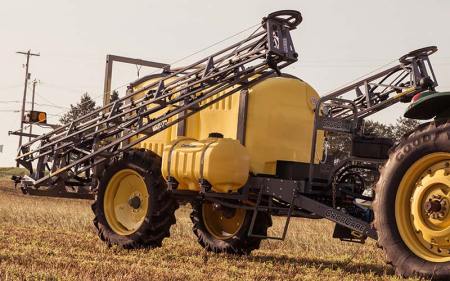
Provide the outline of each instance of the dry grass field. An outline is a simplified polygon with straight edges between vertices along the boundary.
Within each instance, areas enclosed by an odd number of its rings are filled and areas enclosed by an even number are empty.
[[[311,221],[304,219],[294,219],[286,241],[264,241],[260,250],[254,251],[251,256],[241,257],[206,253],[197,243],[191,231],[190,209],[184,206],[177,211],[177,224],[171,230],[171,238],[165,240],[162,247],[157,249],[130,251],[117,248],[108,248],[98,239],[91,223],[92,215],[88,201],[25,196],[12,188],[10,181],[2,180],[0,184],[0,280],[400,280],[393,273],[392,269],[384,263],[382,255],[372,240],[365,245],[350,244],[331,239],[332,224],[325,221]],[[281,232],[284,218],[276,218],[270,231]]]

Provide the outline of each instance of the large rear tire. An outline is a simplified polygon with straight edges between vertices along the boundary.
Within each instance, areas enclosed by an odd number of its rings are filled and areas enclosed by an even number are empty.
[[[424,124],[402,139],[398,146],[393,149],[389,159],[381,171],[381,175],[375,191],[376,195],[374,203],[375,225],[379,237],[378,244],[384,251],[387,261],[394,266],[396,273],[404,277],[418,276],[435,280],[450,280],[450,213],[449,209],[450,197],[450,122],[441,121]]]
[[[253,250],[258,249],[263,238],[258,237],[248,236],[248,232],[250,225],[253,212],[243,209],[220,209],[214,208],[213,203],[205,202],[193,204],[193,210],[191,214],[191,219],[193,223],[193,231],[200,245],[208,251],[219,253],[224,253],[240,255],[249,255]],[[272,224],[271,216],[264,212],[258,212],[254,226],[253,234],[267,236],[267,230]]]
[[[170,227],[176,222],[174,212],[179,206],[167,190],[165,182],[161,174],[161,158],[151,151],[139,150],[130,150],[123,158],[108,165],[100,179],[97,198],[91,208],[95,215],[94,224],[98,232],[99,237],[109,245],[118,245],[127,249],[160,247],[163,239],[170,236]]]

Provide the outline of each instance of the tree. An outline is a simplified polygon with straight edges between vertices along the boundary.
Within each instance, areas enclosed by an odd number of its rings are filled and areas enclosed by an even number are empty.
[[[71,104],[70,107],[69,111],[64,114],[59,120],[64,125],[69,123],[81,117],[86,115],[91,112],[97,109],[98,109],[95,102],[86,91],[81,97],[80,102],[79,102],[75,105]]]
[[[395,124],[387,125],[374,121],[366,121],[364,130],[366,134],[377,136],[386,137],[394,139],[394,141],[399,141],[402,136],[414,130],[420,123],[418,120],[410,119],[401,117],[397,119]]]
[[[398,118],[395,125],[391,125],[391,129],[393,132],[393,137],[396,141],[400,141],[401,137],[408,133],[412,131],[418,126],[421,124],[418,120],[399,117],[401,118]]]
[[[394,131],[393,133],[394,126],[392,125],[388,125],[375,121],[368,120],[364,122],[364,134],[367,135],[383,137],[394,138]]]
[[[119,99],[119,94],[117,90],[113,90],[113,92],[111,94],[110,101],[111,103]]]

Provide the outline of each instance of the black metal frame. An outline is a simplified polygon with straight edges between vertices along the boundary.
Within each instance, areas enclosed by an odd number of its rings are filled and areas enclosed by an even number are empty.
[[[400,64],[394,66],[370,76],[320,98],[316,104],[315,115],[311,146],[309,178],[313,177],[318,132],[319,130],[332,132],[345,133],[354,135],[361,134],[362,129],[360,125],[361,120],[399,102],[409,102],[414,95],[423,91],[430,90],[434,90],[438,85],[431,63],[428,56],[437,51],[436,47],[432,46],[411,52],[400,59]],[[379,160],[373,159],[366,159],[366,162],[380,162]],[[311,190],[311,182],[309,182],[306,190]]]
[[[234,93],[241,91],[238,133],[238,139],[244,144],[247,89],[275,73],[280,75],[280,70],[296,61],[297,57],[289,32],[302,21],[300,13],[292,11],[282,11],[271,14],[263,20],[262,26],[248,37],[210,56],[173,72],[164,64],[166,75],[147,86],[51,132],[43,135],[22,146],[16,159],[18,163],[28,169],[33,179],[28,178],[23,182],[36,188],[47,183],[62,186],[68,183],[83,186],[94,183],[95,169],[112,157],[117,157],[138,143],[184,120],[199,111]],[[367,237],[377,239],[377,234],[370,224],[343,211],[313,199],[314,174],[317,134],[319,130],[356,134],[361,133],[360,120],[402,100],[408,100],[417,93],[438,86],[428,56],[436,50],[425,49],[403,57],[400,64],[380,72],[321,98],[316,105],[308,178],[304,180],[292,180],[266,176],[251,176],[245,186],[237,193],[229,194],[215,193],[203,188],[201,193],[177,190],[175,185],[169,184],[173,195],[184,200],[207,200],[232,208],[243,208],[254,212],[248,234],[252,236],[257,213],[261,211],[287,216],[282,236],[263,238],[285,239],[291,217],[326,218]],[[361,161],[367,163],[383,163],[376,159],[360,159],[351,156],[347,161]],[[330,188],[331,176],[323,187]],[[37,166],[32,166],[37,159]],[[111,82],[106,79],[105,85]]]
[[[353,216],[338,206],[330,206],[308,197],[317,193],[312,189],[316,184],[314,180],[314,172],[317,136],[319,130],[345,133],[355,135],[362,134],[360,120],[400,101],[409,101],[415,94],[427,90],[433,90],[438,85],[427,55],[420,54],[408,60],[402,60],[401,64],[390,68],[323,97],[316,104],[314,128],[308,176],[306,180],[291,180],[259,176],[252,176],[243,190],[243,194],[233,197],[226,195],[215,195],[212,199],[207,192],[200,195],[200,199],[216,202],[226,207],[247,209],[253,212],[251,223],[248,232],[249,236],[262,237],[253,233],[254,227],[258,211],[271,212],[278,210],[285,210],[286,221],[281,237],[266,236],[262,238],[268,238],[281,240],[285,239],[290,221],[295,212],[300,212],[299,216],[314,218],[325,218],[350,230],[354,237],[342,240],[354,242],[363,242],[368,237],[377,240],[377,234],[370,222],[362,220]],[[336,167],[328,176],[325,188],[333,187],[333,179],[341,168],[349,164],[360,163],[355,166],[374,169],[384,163],[385,159],[362,158],[353,156],[349,156]],[[273,198],[285,203],[284,207],[274,206]],[[243,202],[250,200],[256,203],[252,206],[246,206]],[[358,195],[354,198],[373,199],[362,195]],[[352,91],[356,94],[356,98],[348,99]],[[269,197],[266,201],[268,205],[263,205],[263,196]],[[253,195],[257,194],[256,198],[252,197],[249,191],[253,191]],[[385,82],[392,76],[396,76],[389,82]],[[336,187],[339,193],[342,187]],[[364,94],[359,88],[364,87]],[[432,73],[432,79],[428,74]],[[234,203],[229,202],[230,198]]]
[[[302,217],[316,219],[325,218],[359,233],[366,237],[377,239],[377,234],[370,223],[354,217],[347,213],[310,198],[304,192],[307,181],[288,180],[270,177],[260,176],[252,176],[240,191],[240,193],[228,194],[222,194],[209,191],[198,193],[199,192],[171,189],[172,193],[177,199],[191,201],[204,200],[220,204],[224,207],[233,208],[242,208],[253,212],[252,218],[248,232],[249,236],[280,240],[284,240],[292,217]],[[276,214],[281,211],[286,218],[285,224],[281,236],[261,236],[253,233],[257,215],[258,212],[268,212],[272,214]],[[247,202],[255,202],[250,206]]]
[[[114,62],[117,62],[149,67],[162,69],[165,70],[169,70],[171,65],[162,63],[145,60],[114,55],[108,54],[106,57],[105,73],[104,86],[103,107],[110,103],[111,91],[112,76],[113,72],[113,66]]]
[[[86,180],[90,178],[90,170],[109,159],[116,156],[142,141],[187,118],[197,112],[236,92],[246,89],[285,67],[296,61],[296,55],[289,31],[294,28],[288,24],[288,20],[278,16],[266,19],[260,28],[247,38],[224,49],[210,56],[171,73],[144,88],[105,106],[49,133],[45,134],[22,146],[16,159],[18,163],[28,169],[35,180],[32,185],[36,188],[47,183],[61,185],[78,175],[85,179],[80,185],[84,185]],[[145,93],[141,99],[134,98],[141,93]],[[37,163],[35,169],[32,164],[36,159]]]

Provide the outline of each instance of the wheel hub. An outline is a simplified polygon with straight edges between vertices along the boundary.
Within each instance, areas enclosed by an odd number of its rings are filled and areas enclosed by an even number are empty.
[[[135,196],[131,198],[128,201],[129,206],[136,210],[137,209],[139,209],[141,205],[141,200],[139,196]]]
[[[450,217],[449,213],[450,191],[450,166],[448,161],[442,161],[432,165],[422,173],[420,177],[416,180],[415,188],[412,194],[411,201],[411,209],[412,223],[414,227],[415,234],[419,241],[424,246],[430,251],[440,256],[450,257]]]
[[[447,216],[448,212],[447,205],[448,207],[448,200],[445,198],[439,195],[434,195],[433,198],[428,200],[425,204],[424,208],[427,216],[436,219],[442,220]]]
[[[211,235],[217,239],[221,240],[225,240],[230,238],[234,236],[241,228],[244,222],[246,215],[246,209],[232,209],[224,207],[222,205],[211,203],[206,202],[202,204],[202,210],[203,222],[206,228]]]
[[[105,215],[109,225],[114,232],[121,235],[128,235],[132,234],[140,228],[146,216],[149,206],[149,195],[146,184],[143,177],[136,171],[131,169],[124,169],[119,171],[111,178],[105,191],[104,206]]]

